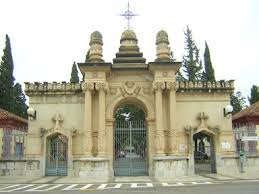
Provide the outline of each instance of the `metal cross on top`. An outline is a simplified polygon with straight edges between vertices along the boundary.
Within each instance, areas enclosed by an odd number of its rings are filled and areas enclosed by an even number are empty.
[[[128,7],[127,11],[126,11],[122,14],[119,15],[122,16],[123,16],[127,19],[128,23],[128,30],[130,27],[130,19],[131,19],[135,16],[139,16],[136,14],[132,13],[132,11],[130,11],[130,6],[128,1]]]

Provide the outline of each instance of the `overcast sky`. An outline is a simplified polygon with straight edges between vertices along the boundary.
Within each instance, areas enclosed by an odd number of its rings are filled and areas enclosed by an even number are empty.
[[[105,62],[111,62],[118,50],[121,33],[127,28],[127,22],[123,17],[117,16],[127,10],[127,0],[4,0],[0,0],[0,42],[1,56],[4,45],[5,33],[10,36],[14,63],[14,75],[17,82],[51,81],[69,81],[73,61],[83,62],[89,46],[90,34],[96,30],[102,32],[104,42],[103,51]],[[168,31],[170,44],[177,60],[181,62],[184,51],[184,31],[188,25],[193,32],[193,36],[200,51],[200,55],[203,59],[204,47],[204,41],[207,40],[210,49],[212,61],[217,79],[235,80],[236,89],[242,92],[245,97],[250,94],[250,89],[253,84],[259,85],[259,1],[254,0],[134,0],[129,0],[132,11],[139,15],[132,20],[131,25],[137,36],[140,48],[148,62],[155,60],[155,38],[158,31],[162,29]]]

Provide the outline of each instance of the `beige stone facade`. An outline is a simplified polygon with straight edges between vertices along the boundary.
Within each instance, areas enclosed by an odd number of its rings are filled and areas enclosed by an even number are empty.
[[[157,35],[157,59],[153,62],[147,63],[139,50],[135,33],[129,29],[122,33],[120,49],[112,63],[105,63],[102,57],[102,36],[98,31],[91,34],[89,62],[77,64],[84,78],[81,83],[26,83],[25,87],[26,93],[30,98],[30,107],[37,111],[37,118],[29,121],[29,130],[26,154],[27,159],[38,167],[25,173],[29,174],[45,175],[47,146],[48,138],[56,134],[61,134],[65,136],[68,142],[67,151],[68,159],[67,164],[68,176],[81,177],[103,181],[111,180],[114,176],[114,117],[116,109],[125,104],[132,104],[140,107],[145,111],[147,128],[147,141],[148,175],[158,180],[167,179],[179,176],[188,176],[194,173],[193,135],[200,132],[209,135],[213,141],[215,154],[214,163],[214,171],[221,174],[239,169],[237,165],[230,167],[224,164],[236,157],[235,148],[230,117],[224,117],[223,108],[230,103],[230,93],[234,90],[233,81],[207,82],[182,82],[176,81],[176,73],[181,66],[181,62],[173,62],[170,56],[170,48],[166,32],[160,31]]]

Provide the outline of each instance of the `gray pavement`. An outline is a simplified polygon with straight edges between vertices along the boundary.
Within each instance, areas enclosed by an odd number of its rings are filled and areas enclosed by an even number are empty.
[[[203,194],[197,191],[205,192],[205,188],[209,189],[214,188],[215,189],[214,193],[218,193],[217,191],[223,188],[229,189],[229,184],[234,191],[236,187],[240,187],[240,184],[244,186],[247,190],[242,189],[243,193],[239,189],[235,194],[244,193],[248,194],[251,190],[252,194],[257,189],[255,193],[259,194],[259,175],[249,176],[246,174],[239,174],[235,176],[225,176],[217,174],[200,174],[181,178],[159,181],[153,180],[148,177],[117,177],[108,183],[100,183],[93,181],[86,181],[81,178],[59,177],[7,177],[0,177],[0,193],[12,193],[29,192],[33,193],[37,192],[46,193],[50,192],[53,193],[78,193],[83,191],[99,193],[108,192],[106,193],[123,192],[139,192],[143,193],[147,192],[162,193],[173,193],[177,191],[181,191],[181,193],[188,193],[190,187],[194,187],[193,192],[194,194],[196,189],[198,194]],[[246,188],[248,184],[252,187]],[[224,194],[225,191],[220,193],[220,194]],[[214,192],[206,192],[211,194]]]

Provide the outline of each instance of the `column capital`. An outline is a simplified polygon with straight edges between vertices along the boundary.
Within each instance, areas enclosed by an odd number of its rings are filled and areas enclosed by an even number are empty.
[[[107,92],[108,90],[108,83],[106,82],[96,82],[95,85],[96,90],[101,91],[101,90]]]
[[[94,89],[94,83],[92,82],[85,82],[83,83],[82,84],[82,88],[84,92],[87,91],[93,91]]]
[[[172,82],[166,82],[166,89],[173,91],[177,91],[177,90],[179,87],[179,83],[175,81],[170,81]]]
[[[160,91],[165,89],[165,82],[161,81],[154,81],[152,85],[153,86],[153,90],[157,91],[160,90]]]

